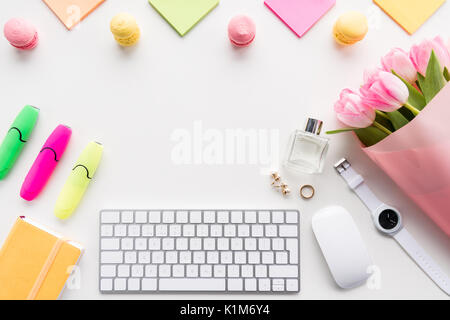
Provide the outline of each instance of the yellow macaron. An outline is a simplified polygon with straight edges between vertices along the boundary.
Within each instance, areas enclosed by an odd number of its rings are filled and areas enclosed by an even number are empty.
[[[363,39],[368,31],[368,25],[367,18],[361,13],[357,11],[350,11],[340,16],[336,22],[333,29],[333,34],[335,39],[339,44],[346,45],[351,45]]]
[[[127,13],[119,13],[112,19],[110,25],[110,29],[116,41],[122,46],[131,46],[135,44],[139,41],[140,35],[140,30],[138,25],[134,17]]]

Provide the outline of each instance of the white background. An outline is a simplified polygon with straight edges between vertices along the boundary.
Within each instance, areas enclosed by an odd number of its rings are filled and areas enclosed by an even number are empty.
[[[3,242],[18,215],[27,215],[83,244],[87,251],[81,261],[81,289],[64,291],[63,299],[201,299],[230,298],[225,295],[100,295],[98,288],[98,211],[104,208],[295,208],[301,210],[301,270],[302,292],[297,295],[233,295],[233,298],[344,299],[449,299],[424,274],[393,240],[377,233],[364,206],[334,171],[332,164],[343,156],[347,157],[381,199],[403,211],[405,225],[427,252],[450,274],[450,241],[363,153],[351,135],[333,136],[324,172],[320,176],[297,175],[281,169],[281,174],[294,192],[286,199],[270,188],[270,180],[257,165],[175,165],[170,156],[175,143],[170,138],[175,129],[185,129],[192,132],[194,121],[201,120],[204,129],[273,129],[279,129],[281,157],[291,131],[303,127],[308,115],[325,121],[325,130],[339,127],[331,107],[344,87],[356,88],[361,84],[363,69],[378,64],[380,57],[395,45],[407,49],[424,38],[440,34],[447,37],[450,4],[446,3],[415,35],[410,36],[369,0],[342,0],[302,38],[298,38],[258,0],[225,0],[182,39],[144,0],[108,0],[69,33],[42,1],[17,0],[0,2],[0,22],[2,26],[10,17],[21,16],[33,22],[39,30],[40,44],[34,51],[20,53],[1,38],[0,45],[0,129],[6,132],[15,116],[26,103],[41,108],[40,118],[31,139],[8,178],[0,183],[0,241]],[[381,271],[381,290],[373,290],[363,287],[347,291],[339,289],[333,280],[311,230],[311,217],[320,208],[337,204],[349,209],[358,226],[372,258]],[[73,217],[67,221],[60,222],[52,215],[55,201],[78,155],[90,140],[101,141],[105,147],[104,158],[84,200]],[[35,201],[27,203],[18,196],[24,178],[46,138],[60,122],[73,128],[72,141],[47,186]],[[365,40],[352,47],[343,48],[334,44],[331,34],[333,24],[339,15],[351,9],[358,9],[369,17],[371,28]],[[136,17],[142,32],[141,42],[134,48],[122,49],[115,43],[109,30],[109,22],[114,15],[125,10]],[[227,22],[237,13],[245,13],[253,18],[257,26],[257,36],[253,45],[243,50],[234,50],[227,38]],[[301,200],[297,192],[300,184],[312,183],[318,192],[312,201]]]

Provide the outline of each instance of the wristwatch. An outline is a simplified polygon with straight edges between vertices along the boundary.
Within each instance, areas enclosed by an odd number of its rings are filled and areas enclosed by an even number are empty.
[[[450,279],[437,264],[414,239],[408,231],[402,226],[402,218],[398,210],[384,203],[377,198],[365,183],[363,177],[354,170],[346,159],[341,159],[335,166],[336,171],[342,176],[349,186],[357,195],[367,207],[370,210],[374,224],[379,231],[384,234],[393,237],[407,253],[428,276],[448,295],[450,295]]]

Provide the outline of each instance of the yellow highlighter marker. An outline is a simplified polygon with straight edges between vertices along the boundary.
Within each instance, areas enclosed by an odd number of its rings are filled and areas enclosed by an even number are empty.
[[[57,200],[55,208],[55,216],[63,220],[69,218],[78,206],[94,174],[97,169],[102,156],[103,147],[100,143],[94,142],[90,142],[78,159]]]

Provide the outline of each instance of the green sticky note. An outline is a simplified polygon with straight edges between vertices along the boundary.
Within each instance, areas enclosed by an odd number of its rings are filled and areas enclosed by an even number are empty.
[[[149,2],[170,25],[182,36],[183,36],[189,31],[202,19],[219,4],[219,0],[149,0]]]

